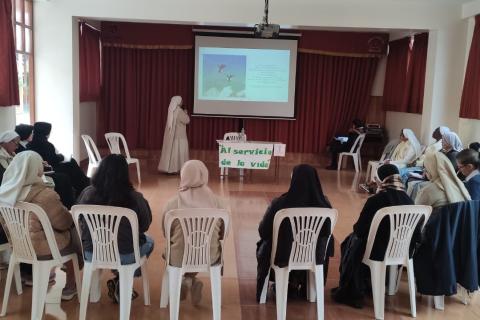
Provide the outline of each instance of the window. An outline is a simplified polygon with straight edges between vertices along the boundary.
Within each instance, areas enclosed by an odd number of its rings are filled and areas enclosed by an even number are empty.
[[[17,123],[34,123],[34,92],[33,37],[33,4],[32,0],[12,0],[14,20],[14,30],[16,53],[18,75],[19,87],[20,104],[17,108],[16,113],[16,117]]]

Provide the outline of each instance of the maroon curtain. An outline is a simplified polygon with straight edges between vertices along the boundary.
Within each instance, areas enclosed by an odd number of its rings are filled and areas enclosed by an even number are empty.
[[[100,97],[101,75],[101,66],[100,62],[101,58],[100,49],[100,32],[94,29],[87,24],[83,22],[79,24],[80,31],[79,42],[79,62],[80,84],[80,102],[89,101],[95,101]]]
[[[351,125],[351,121],[355,118],[365,119],[368,109],[369,100],[379,58],[361,58],[330,56],[317,54],[299,53],[297,68],[296,95],[296,120],[292,121],[282,120],[245,120],[245,128],[248,139],[286,142],[288,151],[295,152],[315,153],[323,151],[333,134],[344,131]]]
[[[408,69],[409,74],[408,78],[409,84],[409,88],[406,92],[407,106],[406,112],[422,114],[423,108],[423,102],[425,83],[425,79],[428,45],[428,33],[423,33],[414,36],[414,40],[413,45],[410,65]]]
[[[16,60],[15,47],[12,23],[12,2],[9,0],[1,0],[0,3],[0,107],[5,106],[20,105],[19,95],[18,78]]]
[[[193,103],[193,90],[194,54],[193,49],[144,49],[104,46],[102,54],[103,58],[103,75],[102,106],[99,111],[98,133],[101,138],[105,132],[114,131],[121,132],[125,135],[130,148],[161,149],[163,142],[163,137],[170,99],[176,94],[182,96],[185,104],[191,114]],[[238,130],[237,120],[226,118],[200,118],[194,117],[188,127],[190,147],[194,149],[212,149],[216,147],[216,139],[222,139],[225,132]]]
[[[406,37],[389,43],[389,54],[388,52],[384,89],[383,98],[385,111],[407,112],[407,101],[405,93],[407,91],[409,74],[408,68],[411,56],[410,37]]]
[[[471,119],[480,119],[480,15],[475,16],[475,27],[470,50],[469,55],[465,76],[460,111],[460,117]]]

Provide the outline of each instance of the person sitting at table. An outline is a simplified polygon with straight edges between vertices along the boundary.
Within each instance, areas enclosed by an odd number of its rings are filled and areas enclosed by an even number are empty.
[[[329,151],[331,155],[331,160],[330,165],[325,169],[332,170],[337,170],[338,155],[343,152],[349,152],[355,142],[357,138],[360,134],[364,133],[364,125],[362,121],[358,119],[354,119],[352,122],[352,126],[349,130],[347,136],[337,136],[330,142],[329,147]]]
[[[451,131],[449,132],[448,132],[442,136],[442,148],[441,152],[445,154],[452,164],[454,168],[455,172],[459,171],[458,170],[456,159],[456,156],[459,152],[463,150],[463,146],[461,141],[457,134]]]
[[[267,209],[259,225],[258,230],[261,239],[257,242],[257,248],[256,252],[257,260],[257,302],[259,302],[264,284],[268,273],[270,269],[273,239],[273,227],[275,215],[282,209],[289,208],[307,207],[332,208],[331,204],[323,192],[319,177],[315,168],[307,164],[299,164],[293,170],[289,190],[278,198],[273,199],[270,205]],[[293,239],[290,223],[288,220],[284,220],[280,226],[278,237],[277,251],[275,254],[274,264],[280,267],[284,267],[288,265]],[[333,252],[333,240],[330,236],[331,232],[331,221],[327,220],[324,224],[318,238],[316,255],[318,264],[324,264],[325,279],[328,271],[328,266],[329,258]],[[291,271],[289,278],[289,295],[293,295],[297,297],[306,297],[306,288],[307,276],[306,271]]]
[[[471,200],[470,194],[460,179],[458,178],[451,162],[445,154],[441,152],[426,155],[424,165],[425,165],[426,175],[429,181],[419,192],[415,199],[415,204],[424,205],[429,205],[433,207],[438,207],[457,202]]]
[[[367,292],[370,285],[369,270],[362,262],[366,247],[368,236],[373,219],[377,211],[385,207],[403,205],[411,205],[414,203],[406,193],[400,178],[397,166],[390,164],[384,164],[378,168],[377,173],[378,178],[377,182],[378,186],[376,194],[368,198],[363,208],[357,221],[353,226],[353,232],[341,243],[341,254],[339,287],[332,289],[332,297],[336,302],[349,305],[358,308],[362,308],[364,296]],[[390,221],[385,218],[381,221],[373,246],[370,258],[374,260],[383,261],[384,257],[390,235]],[[417,238],[420,233],[420,228],[416,233]]]
[[[459,170],[465,178],[464,182],[467,189],[473,201],[474,200],[480,200],[480,181],[479,164],[480,166],[479,153],[472,149],[464,149],[457,154],[456,159]]]

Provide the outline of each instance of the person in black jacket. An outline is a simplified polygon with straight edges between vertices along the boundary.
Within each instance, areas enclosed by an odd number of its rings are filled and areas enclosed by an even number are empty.
[[[479,156],[478,152],[472,149],[465,149],[457,154],[456,159],[458,168],[461,173],[465,178],[464,183],[473,201],[474,200],[480,200],[480,179],[479,164],[480,166]]]
[[[32,125],[24,124],[20,124],[15,127],[15,131],[17,132],[20,137],[20,141],[15,153],[18,153],[27,150],[27,147],[28,143],[32,141],[33,135],[33,127]]]
[[[376,194],[370,197],[365,204],[356,223],[353,225],[353,232],[341,243],[341,253],[340,276],[339,287],[332,289],[332,297],[336,302],[350,305],[357,308],[363,307],[363,298],[369,285],[369,274],[368,267],[362,264],[363,255],[364,255],[368,238],[368,234],[374,217],[377,211],[385,207],[401,205],[412,205],[413,202],[404,190],[403,184],[400,177],[398,169],[395,165],[388,164],[379,167],[377,171],[378,176],[381,181]],[[375,239],[370,258],[373,260],[382,261],[384,257],[390,235],[390,224],[389,220],[384,218],[381,222]]]
[[[348,132],[348,136],[345,137],[337,136],[331,141],[329,145],[329,149],[331,156],[331,164],[325,169],[332,170],[337,170],[338,155],[342,152],[349,152],[351,148],[355,142],[358,136],[362,133],[364,133],[364,125],[362,121],[358,119],[352,120],[352,126]]]
[[[261,238],[257,244],[257,301],[259,301],[264,282],[270,268],[270,260],[272,247],[273,223],[276,214],[280,209],[302,207],[310,207],[331,208],[331,204],[323,193],[319,178],[316,169],[306,164],[302,164],[295,167],[293,171],[289,190],[279,197],[273,200],[260,223],[258,230]],[[291,226],[288,220],[284,220],[281,224],[278,237],[277,249],[274,262],[276,266],[283,267],[288,265],[293,239]],[[333,253],[333,239],[329,240],[331,221],[326,221],[321,230],[317,244],[317,263],[325,265],[325,276],[328,270],[328,255],[325,254],[327,243],[331,253]],[[289,286],[294,292],[301,296],[306,296],[306,272],[302,271],[294,271],[290,273]],[[325,260],[323,256],[327,256]]]
[[[92,185],[84,189],[78,200],[78,204],[104,205],[122,207],[131,209],[137,214],[138,222],[138,232],[140,251],[140,256],[149,256],[153,250],[154,244],[154,240],[144,234],[148,229],[152,221],[152,214],[148,202],[144,199],[143,195],[135,190],[130,181],[128,167],[125,157],[122,155],[112,154],[104,158],[101,163],[92,180]],[[124,218],[120,224],[118,231],[118,242],[121,264],[129,264],[135,261],[132,234],[130,223]],[[82,222],[81,226],[82,232],[81,238],[86,261],[91,261],[93,253],[93,246],[90,233],[86,224]],[[108,282],[109,292],[109,296],[118,300],[118,277]]]
[[[90,184],[89,178],[86,176],[73,158],[68,161],[64,161],[65,157],[61,154],[57,152],[53,144],[48,141],[52,126],[50,123],[42,122],[36,122],[34,125],[34,132],[32,141],[27,145],[27,149],[37,152],[53,169],[57,173],[62,173],[68,176],[71,184],[75,190],[76,198],[82,191],[82,190]]]

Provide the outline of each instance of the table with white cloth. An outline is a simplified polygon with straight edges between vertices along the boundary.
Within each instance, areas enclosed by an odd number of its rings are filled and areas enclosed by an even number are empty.
[[[253,141],[243,141],[217,140],[219,147],[219,168],[231,168],[240,169],[240,176],[243,176],[243,169],[250,169],[265,170],[269,169],[272,156],[275,157],[275,177],[278,177],[279,167],[279,158],[285,156],[286,144],[279,142]],[[228,171],[225,171],[225,175],[228,175]]]

